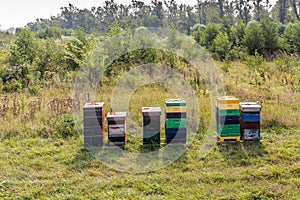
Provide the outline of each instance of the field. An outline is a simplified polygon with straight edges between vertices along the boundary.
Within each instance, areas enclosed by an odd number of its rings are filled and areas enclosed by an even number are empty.
[[[121,172],[106,166],[94,158],[83,146],[83,139],[73,130],[71,114],[72,110],[66,105],[60,112],[56,112],[51,106],[51,98],[65,99],[71,95],[71,87],[69,83],[58,83],[53,87],[43,91],[38,95],[29,95],[28,93],[8,94],[10,109],[1,121],[0,128],[0,199],[7,199],[300,199],[300,193],[300,94],[291,82],[298,82],[296,78],[287,73],[285,78],[277,70],[275,63],[266,63],[265,79],[260,74],[249,69],[248,65],[240,62],[222,63],[216,62],[217,66],[222,74],[227,93],[237,96],[243,101],[259,101],[263,104],[262,117],[262,141],[258,143],[230,143],[226,145],[213,145],[207,156],[203,157],[200,153],[211,113],[209,95],[200,90],[197,95],[199,102],[207,102],[199,105],[201,113],[200,121],[202,128],[198,133],[194,141],[188,145],[186,153],[170,165],[157,171],[145,173]],[[174,95],[160,86],[150,85],[138,90],[131,98],[129,107],[133,118],[137,123],[141,125],[140,109],[144,104],[155,105],[162,104],[164,98]],[[97,98],[106,103],[105,111],[109,110],[110,94],[113,89],[109,86],[102,86],[101,91]],[[24,113],[29,113],[29,119],[20,114],[13,115],[13,101],[14,97],[24,103]],[[137,151],[141,141],[134,137],[129,137],[130,141],[126,148],[130,151]],[[32,108],[28,106],[32,100],[38,105],[34,107],[35,114],[30,120],[30,112]]]

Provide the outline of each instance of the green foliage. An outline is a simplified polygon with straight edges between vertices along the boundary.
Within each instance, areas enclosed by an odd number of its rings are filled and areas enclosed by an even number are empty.
[[[111,37],[118,34],[119,32],[120,34],[123,30],[118,21],[115,21],[115,22],[108,26],[109,33],[108,36]]]
[[[248,66],[250,69],[257,70],[261,70],[263,67],[264,58],[256,51],[254,54],[254,56],[248,55],[250,56],[245,56],[244,61],[243,61],[247,67]]]
[[[272,22],[269,18],[266,17],[262,19],[262,20],[260,23],[261,26],[263,31],[262,31],[264,39],[264,44],[263,46],[265,51],[272,53],[277,50],[278,50],[278,28],[276,23]]]
[[[38,52],[37,53],[37,57],[35,63],[37,66],[37,71],[39,71],[40,72],[42,77],[44,77],[44,74],[47,73],[57,72],[63,70],[69,64],[65,62],[64,57],[64,53],[62,45],[55,42],[53,39],[47,38],[47,39],[40,41],[40,48]]]
[[[296,58],[294,57],[289,56],[286,54],[284,54],[282,58],[276,60],[275,62],[278,67],[279,71],[283,73],[289,73],[294,74],[297,70],[298,67],[299,69],[299,63],[298,63]]]
[[[27,63],[32,64],[36,56],[38,44],[37,45],[36,40],[33,33],[28,29],[22,29],[20,33],[18,35],[15,42],[14,43],[10,50],[9,56],[8,57],[8,61],[11,66],[15,66],[20,65]]]
[[[211,49],[211,46],[214,39],[216,38],[220,31],[220,26],[217,24],[209,24],[206,26],[205,33],[205,38],[204,42],[205,46],[209,49]]]
[[[78,136],[78,134],[75,128],[75,120],[74,116],[73,116],[69,114],[66,114],[62,116],[56,126],[56,130],[55,130],[54,134],[56,137],[66,139],[71,137]]]
[[[73,39],[69,40],[64,44],[65,50],[65,57],[67,65],[67,68],[71,70],[75,70],[77,69],[85,63],[85,59],[89,54],[92,50],[94,41],[91,37],[84,33],[83,29],[78,29],[75,33],[73,37]]]
[[[247,26],[245,30],[245,34],[243,40],[243,44],[247,47],[249,55],[254,55],[256,51],[257,52],[262,53],[263,49],[265,48],[264,43],[265,45],[264,31],[259,23],[255,22],[253,22]]]
[[[235,26],[231,26],[230,31],[230,36],[229,34],[230,39],[233,43],[234,46],[240,46],[245,34],[246,25],[241,21],[239,21],[239,23]]]
[[[220,32],[213,41],[212,46],[213,52],[216,52],[218,55],[219,59],[223,60],[224,59],[225,59],[227,55],[229,55],[232,46],[232,42],[228,40],[230,39],[229,38],[226,32]]]
[[[5,84],[5,88],[4,86],[5,91],[9,92],[12,91],[19,91],[23,88],[27,87],[29,83],[28,77],[27,76],[32,72],[32,68],[27,64],[23,64],[21,65],[15,66],[11,66],[7,67],[3,77],[3,81]]]
[[[295,22],[297,23],[289,23],[286,27],[284,34],[284,37],[285,41],[288,45],[288,51],[292,53],[295,52],[300,52],[300,22]]]
[[[193,38],[200,44],[203,45],[205,44],[205,31],[204,33],[205,27],[196,27],[198,28],[194,31],[192,33]]]
[[[62,35],[63,34],[62,31],[59,27],[47,27],[44,29],[42,29],[37,32],[37,36],[40,38],[46,39],[47,38],[60,38]]]

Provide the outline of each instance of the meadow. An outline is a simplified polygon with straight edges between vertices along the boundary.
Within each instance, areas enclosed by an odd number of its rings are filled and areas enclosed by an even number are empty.
[[[72,84],[67,81],[53,81],[48,88],[36,94],[24,92],[2,94],[1,105],[9,105],[6,112],[0,119],[0,199],[7,199],[296,199],[300,199],[300,118],[300,108],[299,77],[297,73],[284,72],[280,71],[279,64],[274,62],[263,62],[257,70],[251,69],[251,60],[246,61],[222,62],[215,62],[222,77],[227,94],[236,96],[242,101],[259,101],[262,106],[262,142],[229,143],[225,145],[218,145],[214,142],[205,158],[200,155],[201,150],[212,113],[210,96],[208,91],[198,90],[196,95],[199,101],[200,115],[200,127],[194,140],[188,144],[186,153],[173,163],[157,171],[145,173],[125,172],[119,171],[109,167],[94,158],[83,145],[83,139],[75,129],[75,123],[77,119],[72,116],[72,106],[66,102],[72,95]],[[154,84],[144,86],[136,91],[130,100],[129,111],[132,118],[137,124],[141,124],[141,107],[145,105],[158,105],[163,106],[164,99],[175,95],[163,87]],[[96,99],[105,102],[105,111],[109,112],[113,86],[103,85],[99,88]],[[124,148],[129,151],[139,152],[141,144],[141,138],[135,136],[140,134],[131,129],[129,124],[129,141]],[[85,102],[80,102],[81,107]]]

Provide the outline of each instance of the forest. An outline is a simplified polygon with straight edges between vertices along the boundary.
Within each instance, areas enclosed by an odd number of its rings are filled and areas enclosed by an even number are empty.
[[[196,5],[177,4],[175,0],[165,1],[154,0],[148,5],[141,1],[134,0],[128,5],[119,4],[113,0],[108,0],[101,6],[88,9],[80,9],[71,4],[61,8],[61,13],[48,19],[38,19],[17,30],[15,34],[0,32],[0,199],[206,199],[299,199],[300,171],[300,122],[300,0],[279,0],[273,5],[267,0],[197,0]],[[186,153],[173,163],[159,170],[142,174],[117,170],[100,162],[84,147],[82,138],[78,133],[78,126],[82,130],[82,119],[74,114],[74,108],[81,110],[86,101],[104,101],[106,113],[111,109],[112,95],[123,75],[138,67],[150,63],[159,64],[170,67],[183,76],[195,91],[195,98],[199,104],[199,129],[188,134],[195,136],[188,144]],[[215,146],[215,141],[208,147],[204,145],[207,131],[211,125],[212,108],[211,92],[204,77],[188,60],[165,49],[145,48],[130,51],[113,60],[109,58],[119,54],[136,40],[121,40],[127,33],[138,32],[146,45],[153,44],[146,27],[151,27],[158,32],[168,32],[166,43],[169,48],[188,49],[186,38],[207,51],[219,75],[223,86],[221,93],[238,97],[242,101],[257,101],[262,107],[261,119],[262,141],[254,144],[241,143],[224,146]],[[141,144],[142,133],[132,128],[134,123],[142,125],[141,108],[147,105],[159,105],[163,108],[164,98],[174,98],[177,94],[158,84],[147,84],[137,89],[130,99],[128,111],[133,119],[127,123],[129,128],[128,142],[124,147],[127,152],[146,153]],[[81,80],[78,76],[82,69],[86,69],[88,79],[85,84],[97,91],[95,97],[74,93],[74,85]],[[104,69],[103,75],[96,86],[92,84],[98,72]],[[91,62],[98,57],[94,52],[101,52],[100,61],[95,65]],[[211,149],[204,158],[199,155],[203,148]],[[140,77],[135,77],[131,82],[138,82]]]

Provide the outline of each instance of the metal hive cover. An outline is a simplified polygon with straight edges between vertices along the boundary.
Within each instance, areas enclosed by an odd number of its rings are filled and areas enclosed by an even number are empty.
[[[165,101],[165,105],[168,106],[186,106],[186,103],[184,99],[166,99]]]
[[[126,118],[127,112],[110,112],[107,114],[107,118]]]
[[[246,111],[255,112],[255,111],[257,112],[261,111],[261,106],[259,105],[255,102],[240,102],[240,109],[241,111],[245,111],[246,113]]]
[[[102,108],[104,106],[104,102],[90,102],[88,103],[87,103],[84,105],[84,109],[91,108]]]
[[[142,107],[142,113],[153,113],[154,114],[155,113],[160,114],[161,112],[161,108],[159,107]]]

